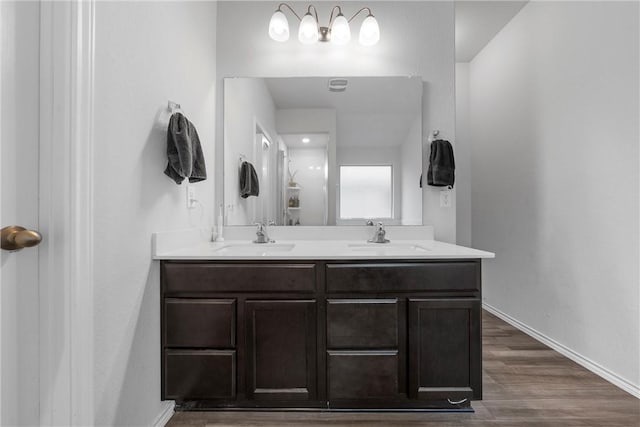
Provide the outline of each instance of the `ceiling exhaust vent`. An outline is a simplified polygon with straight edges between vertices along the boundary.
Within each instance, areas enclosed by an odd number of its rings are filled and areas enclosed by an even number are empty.
[[[329,91],[334,92],[345,92],[348,84],[348,80],[343,78],[331,78],[333,79],[329,79],[329,85],[328,83]]]

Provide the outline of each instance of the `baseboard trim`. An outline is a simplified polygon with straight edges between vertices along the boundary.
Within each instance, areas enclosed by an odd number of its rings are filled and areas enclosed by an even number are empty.
[[[153,424],[153,427],[164,427],[169,421],[175,412],[175,401],[163,401],[162,403],[164,407],[160,414],[156,418]]]
[[[640,399],[640,386],[631,383],[627,380],[623,378],[597,363],[552,339],[496,308],[484,302],[481,305],[484,309],[540,342],[544,344],[599,376],[623,390]]]

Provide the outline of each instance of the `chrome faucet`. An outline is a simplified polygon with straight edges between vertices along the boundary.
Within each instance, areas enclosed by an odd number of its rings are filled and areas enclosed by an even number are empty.
[[[390,241],[391,240],[385,238],[386,232],[384,228],[384,226],[382,222],[378,222],[376,228],[376,230],[372,238],[368,240],[368,242],[373,243],[389,243]]]
[[[267,233],[266,226],[262,223],[256,223],[254,224],[257,225],[256,237],[257,236],[256,240],[253,241],[253,243],[261,244],[268,243],[274,243],[275,241],[270,239]]]

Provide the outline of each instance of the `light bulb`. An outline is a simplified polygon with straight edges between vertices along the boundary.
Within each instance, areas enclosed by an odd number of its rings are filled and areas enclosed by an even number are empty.
[[[369,15],[363,22],[360,30],[359,37],[359,43],[365,46],[370,46],[374,45],[378,42],[380,38],[380,34],[379,27],[377,21],[373,15]]]
[[[272,15],[269,25],[269,34],[272,39],[279,42],[283,42],[289,40],[289,26],[288,21],[286,17],[282,11],[278,10]]]
[[[333,22],[331,30],[331,43],[338,45],[345,45],[350,41],[351,35],[349,24],[346,18],[340,13]]]
[[[318,32],[318,24],[314,17],[309,12],[305,14],[301,21],[298,34],[299,41],[304,44],[312,44],[317,42],[319,37]]]

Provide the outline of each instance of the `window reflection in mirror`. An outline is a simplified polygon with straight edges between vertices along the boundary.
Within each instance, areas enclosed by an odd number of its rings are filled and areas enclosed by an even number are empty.
[[[392,219],[393,192],[392,179],[392,165],[374,166],[340,166],[340,192],[340,220],[364,220],[368,219],[387,220]]]

